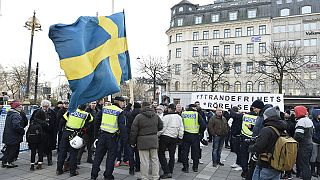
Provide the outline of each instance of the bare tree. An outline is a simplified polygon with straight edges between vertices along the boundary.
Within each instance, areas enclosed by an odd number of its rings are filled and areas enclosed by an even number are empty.
[[[255,63],[259,65],[254,68],[255,73],[260,73],[261,75],[259,79],[268,79],[272,82],[277,84],[278,88],[278,93],[282,93],[283,88],[284,78],[296,83],[302,87],[304,87],[304,83],[301,79],[301,73],[309,71],[305,67],[306,64],[310,62],[310,60],[305,60],[301,55],[301,48],[297,46],[289,44],[280,45],[272,43],[265,53],[260,53],[260,57],[258,61],[255,57],[251,58]]]
[[[207,80],[209,86],[211,86],[211,92],[214,92],[219,84],[223,84],[223,82],[227,79],[227,75],[233,67],[233,58],[226,56],[222,54],[218,55],[213,55],[212,53],[207,56],[201,56],[195,57],[189,60],[192,70],[192,74],[199,80]]]
[[[166,61],[165,61],[161,58],[157,57],[153,57],[149,56],[148,58],[141,58],[139,62],[140,66],[139,67],[139,72],[146,76],[147,79],[151,79],[153,83],[153,100],[157,99],[156,98],[156,86],[157,82],[162,82],[167,73],[167,68]]]

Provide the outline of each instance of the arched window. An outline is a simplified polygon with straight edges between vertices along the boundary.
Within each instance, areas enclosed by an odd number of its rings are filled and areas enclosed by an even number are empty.
[[[181,6],[178,11],[181,12],[184,10],[183,6],[182,8]]]
[[[206,91],[207,87],[207,82],[203,81],[205,82],[202,82],[201,86],[201,90],[204,91]]]
[[[241,83],[238,81],[236,81],[234,87],[234,92],[241,92]]]
[[[177,81],[175,83],[175,91],[180,91],[180,83],[181,82]]]
[[[258,85],[258,91],[261,92],[265,92],[266,91],[265,86],[265,82],[264,81],[260,81]]]
[[[192,88],[191,86],[192,91],[197,91],[197,82],[195,81],[192,82]]]
[[[301,8],[301,14],[306,14],[311,13],[311,6],[305,6]]]
[[[225,81],[223,84],[223,92],[228,92],[230,87],[229,82]]]
[[[246,92],[253,92],[253,83],[250,81],[248,81],[246,85]]]
[[[280,12],[280,16],[289,16],[290,14],[290,9],[286,8],[285,9],[281,9]]]

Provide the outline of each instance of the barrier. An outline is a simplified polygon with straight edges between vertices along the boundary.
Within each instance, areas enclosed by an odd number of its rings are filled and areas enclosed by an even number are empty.
[[[5,127],[6,114],[2,115],[4,114],[0,115],[0,149],[2,149],[4,145],[2,142],[3,136],[4,127]],[[20,143],[20,151],[25,151],[29,149],[28,147],[28,143],[26,141],[26,137],[24,134],[23,141],[24,142]],[[27,131],[28,127],[28,125],[25,129],[25,133]]]

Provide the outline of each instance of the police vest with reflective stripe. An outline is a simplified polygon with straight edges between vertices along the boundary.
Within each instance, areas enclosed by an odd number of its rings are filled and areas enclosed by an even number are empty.
[[[89,114],[89,113],[86,112],[82,110],[78,109],[75,112],[69,113],[69,117],[66,116],[67,112],[64,116],[66,120],[67,119],[66,129],[69,129],[74,130],[79,129],[83,127],[85,123],[84,121],[85,121]]]
[[[184,131],[195,134],[199,133],[199,127],[198,116],[198,112],[192,111],[186,111],[182,113],[183,122],[184,126]]]
[[[253,126],[254,126],[256,122],[257,116],[245,114],[244,116],[243,114],[243,118],[242,127],[241,133],[246,136],[251,138],[253,133],[252,130],[253,130]]]
[[[107,132],[112,133],[113,133],[117,132],[119,128],[118,129],[118,124],[117,119],[120,114],[123,111],[118,106],[112,105],[111,106],[107,106],[102,109],[102,119],[100,129]]]

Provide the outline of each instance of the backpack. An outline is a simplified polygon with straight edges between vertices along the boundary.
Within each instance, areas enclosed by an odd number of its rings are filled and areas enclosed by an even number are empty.
[[[271,166],[275,169],[279,171],[288,171],[292,170],[292,169],[295,164],[297,155],[298,143],[298,142],[291,137],[287,135],[283,136],[284,135],[280,135],[279,131],[274,127],[270,126],[267,127],[269,127],[275,131],[278,136],[278,138],[274,146],[273,152],[272,154],[262,153],[260,157],[261,160],[269,162]]]
[[[31,122],[29,126],[26,134],[26,138],[28,143],[39,143],[41,142],[42,132],[42,128],[40,124],[35,122]]]

